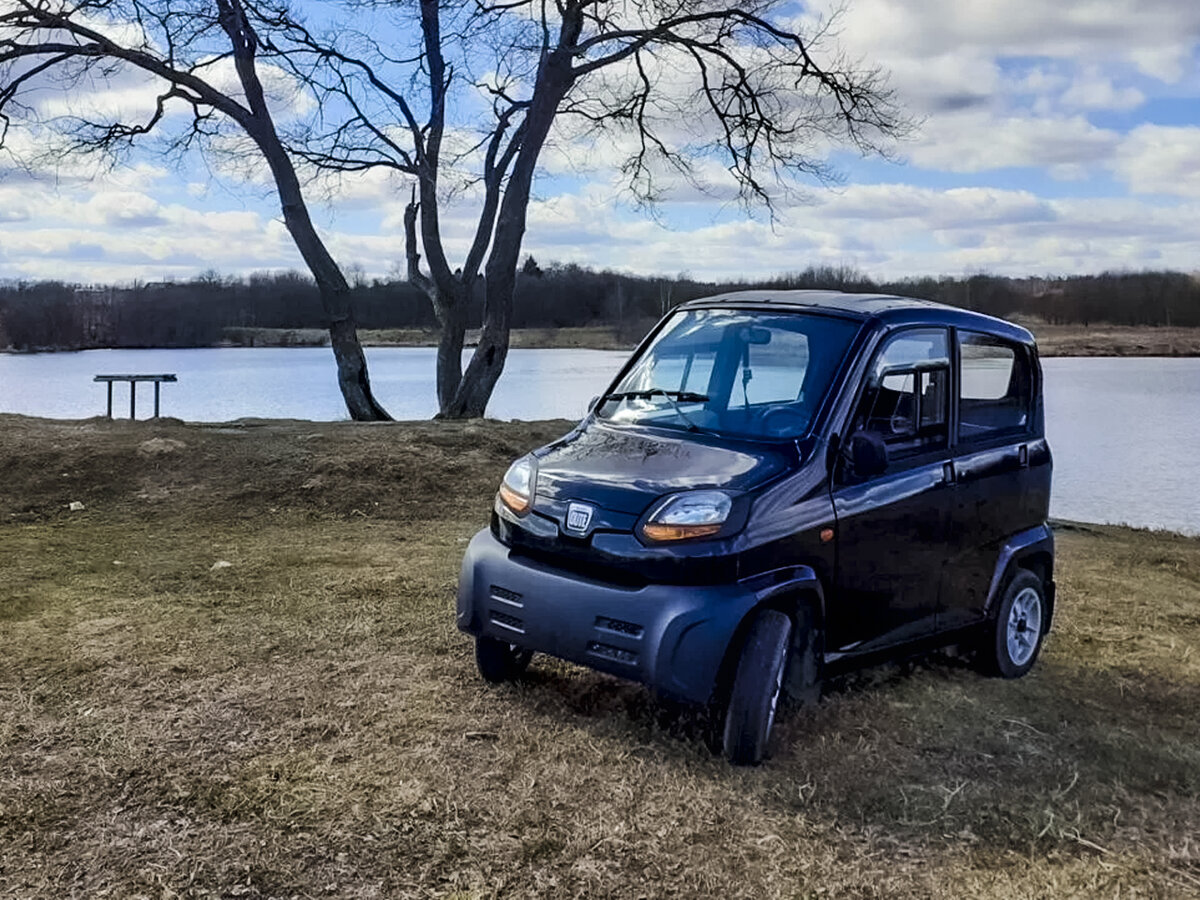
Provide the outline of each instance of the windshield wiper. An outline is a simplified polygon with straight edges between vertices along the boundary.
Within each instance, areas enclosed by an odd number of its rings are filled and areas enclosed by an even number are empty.
[[[599,402],[610,400],[639,399],[649,399],[654,396],[662,396],[668,399],[683,402],[706,402],[710,399],[707,395],[694,392],[653,388],[644,390],[636,390],[610,393],[602,396]]]
[[[704,431],[684,413],[677,402],[706,402],[710,398],[706,395],[693,392],[656,388],[621,392],[614,392],[603,396],[600,402],[611,400],[640,399],[649,399],[656,396],[660,396],[666,399],[671,405],[675,413],[691,432],[699,432]]]

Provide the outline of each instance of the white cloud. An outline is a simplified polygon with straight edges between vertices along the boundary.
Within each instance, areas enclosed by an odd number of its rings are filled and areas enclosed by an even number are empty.
[[[1146,124],[1138,127],[1129,133],[1121,143],[1113,162],[1113,169],[1135,194],[1159,194],[1182,197],[1200,197],[1200,127],[1172,127]]]
[[[1013,275],[1167,266],[1190,270],[1200,255],[1200,240],[1194,229],[1200,202],[1154,205],[1128,198],[1049,200],[1021,190],[966,188],[942,191],[902,184],[852,185],[840,190],[814,190],[812,204],[786,210],[777,225],[739,220],[666,228],[635,215],[614,201],[607,185],[596,184],[531,203],[525,250],[543,262],[561,260],[644,273],[688,272],[707,278],[764,276],[820,263],[854,265],[881,277],[982,270]],[[12,211],[0,224],[0,277],[54,277],[81,280],[185,277],[211,267],[229,273],[303,267],[279,219],[249,209],[195,210],[126,186],[98,185],[90,193],[0,184],[0,209]],[[403,256],[402,234],[365,223],[331,219],[318,211],[319,227],[342,264],[360,264],[371,277],[385,275]],[[462,203],[445,208],[446,249],[453,260],[464,254],[474,226],[473,209]],[[399,207],[404,197],[382,201],[377,216]]]
[[[853,50],[865,52],[872,59],[916,59],[933,57],[953,48],[985,57],[1031,58],[1040,56],[1089,63],[1106,63],[1115,59],[1131,62],[1148,75],[1171,83],[1182,76],[1200,28],[1200,6],[1175,0],[1065,0],[1059,3],[1046,3],[1041,0],[1010,0],[1002,4],[991,0],[855,0],[847,6],[841,22],[841,40]]]
[[[1083,178],[1115,151],[1119,135],[1091,125],[1085,114],[1101,110],[1130,111],[1145,103],[1147,78],[1175,84],[1187,73],[1200,33],[1200,5],[1166,0],[1093,0],[1047,4],[1039,0],[1012,0],[1002,5],[991,0],[852,0],[838,18],[839,41],[851,57],[883,66],[902,106],[926,119],[914,142],[900,149],[914,164],[961,173],[1015,166],[1049,166],[1052,176],[1063,179]]]
[[[1089,67],[1077,77],[1063,93],[1060,100],[1065,107],[1086,110],[1114,110],[1123,111],[1136,108],[1144,102],[1146,96],[1135,87],[1117,87],[1111,78],[1101,73],[1099,67]]]
[[[1073,166],[1097,164],[1107,159],[1115,151],[1120,139],[1118,133],[1094,126],[1085,117],[1043,118],[992,115],[984,110],[945,115],[927,122],[919,141],[907,151],[910,161],[925,168],[954,172],[977,172],[1008,167],[1031,166]]]

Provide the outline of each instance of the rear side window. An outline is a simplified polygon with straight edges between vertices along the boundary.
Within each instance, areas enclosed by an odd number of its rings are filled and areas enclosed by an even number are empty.
[[[878,353],[872,365],[856,416],[856,428],[880,434],[893,461],[946,447],[947,442],[948,393],[950,365],[947,332],[942,329],[915,329],[902,332],[891,339]]]
[[[958,439],[962,442],[983,441],[1002,434],[1024,432],[1029,426],[1032,401],[1032,380],[1029,356],[1023,347],[1007,343],[983,334],[959,331],[959,344],[961,365]]]

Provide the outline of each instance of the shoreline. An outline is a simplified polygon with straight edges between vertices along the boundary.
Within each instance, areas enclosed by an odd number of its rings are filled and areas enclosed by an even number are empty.
[[[1099,324],[1092,326],[1019,322],[1035,334],[1041,358],[1131,357],[1146,358],[1200,358],[1200,327],[1122,326]],[[514,349],[579,349],[632,351],[654,322],[643,322],[624,327],[603,325],[577,327],[512,329],[510,346]],[[227,346],[278,347],[294,346],[327,346],[327,334],[319,329],[248,329],[227,330]],[[361,329],[360,339],[364,347],[437,347],[437,331],[422,329]],[[465,343],[467,349],[473,348],[478,340],[478,329],[469,329]]]
[[[1200,358],[1200,327],[1089,325],[1056,325],[1034,322],[1018,321],[1036,335],[1041,358]],[[647,321],[618,326],[601,325],[557,328],[518,328],[511,331],[510,345],[511,349],[573,349],[630,352],[654,323]],[[0,353],[19,355],[30,353],[75,352],[96,349],[186,349],[328,347],[328,333],[322,329],[237,327],[224,329],[225,338],[216,344],[185,348],[103,347],[57,348],[50,347],[25,350],[0,349]],[[430,328],[359,329],[360,343],[367,348],[409,347],[414,348],[435,348],[438,342],[438,333]],[[478,329],[468,329],[464,349],[473,349],[478,341]]]

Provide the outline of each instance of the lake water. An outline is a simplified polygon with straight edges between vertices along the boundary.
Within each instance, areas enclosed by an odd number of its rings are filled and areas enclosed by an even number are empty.
[[[1056,460],[1052,515],[1081,521],[1125,523],[1200,534],[1200,359],[1045,359],[1047,430]],[[226,348],[181,350],[109,350],[27,355],[0,354],[0,412],[72,419],[104,414],[106,387],[91,380],[98,373],[177,373],[180,382],[162,387],[162,414],[192,421],[224,421],[245,417],[333,420],[345,418],[329,348]],[[624,352],[565,350],[514,350],[488,410],[490,416],[503,419],[580,418],[589,399],[603,388],[626,357]],[[374,348],[366,350],[376,397],[397,419],[424,419],[436,412],[433,382],[435,351],[431,348]],[[152,413],[153,388],[143,384],[138,391],[139,419]],[[128,386],[114,385],[114,414],[128,416]]]

